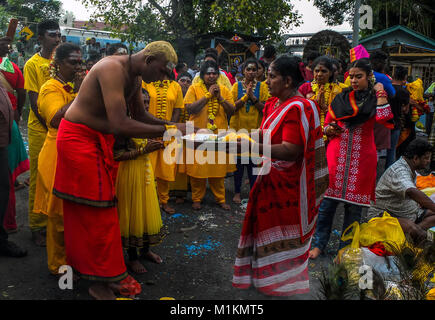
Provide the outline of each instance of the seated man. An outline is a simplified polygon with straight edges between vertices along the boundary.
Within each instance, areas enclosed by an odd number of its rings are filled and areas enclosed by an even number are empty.
[[[385,210],[392,216],[397,218],[404,232],[410,234],[415,241],[420,241],[426,238],[426,231],[435,225],[435,203],[424,193],[416,188],[416,170],[420,170],[426,168],[430,162],[432,147],[426,140],[420,139],[415,139],[408,146],[403,156],[387,169],[381,177],[376,187],[376,203],[369,208],[368,215],[368,219],[382,215]]]

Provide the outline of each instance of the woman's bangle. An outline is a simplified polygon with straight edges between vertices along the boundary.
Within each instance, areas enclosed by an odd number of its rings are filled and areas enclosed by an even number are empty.
[[[388,97],[388,95],[386,91],[384,90],[380,90],[376,92],[376,97],[378,98],[383,97],[387,98],[385,97]]]
[[[249,98],[246,94],[241,98],[242,103],[243,102],[246,103]]]
[[[166,131],[172,130],[175,129],[176,131],[177,127],[176,125],[165,124],[165,127]]]
[[[226,100],[223,98],[219,100],[218,99],[219,104],[221,104]]]
[[[212,95],[210,92],[207,92],[205,95],[206,99],[209,99],[207,100],[211,99]]]

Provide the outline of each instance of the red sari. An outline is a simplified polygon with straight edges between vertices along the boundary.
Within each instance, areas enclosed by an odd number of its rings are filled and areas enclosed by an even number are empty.
[[[268,295],[285,296],[309,292],[308,253],[317,215],[316,194],[314,184],[315,150],[315,142],[322,139],[322,133],[318,117],[318,113],[313,111],[311,102],[301,97],[293,97],[274,109],[278,99],[274,98],[269,99],[265,106],[262,126],[263,134],[266,140],[269,131],[272,144],[280,144],[284,141],[304,146],[304,155],[302,159],[295,162],[290,162],[273,159],[264,159],[263,170],[270,164],[270,172],[258,176],[254,186],[251,191],[247,209],[239,242],[233,276],[233,287],[245,289],[253,285],[261,292]]]

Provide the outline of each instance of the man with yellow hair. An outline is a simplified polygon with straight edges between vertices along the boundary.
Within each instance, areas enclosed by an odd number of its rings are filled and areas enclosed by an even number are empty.
[[[162,137],[167,129],[177,128],[185,134],[185,124],[175,124],[165,120],[156,118],[144,110],[141,88],[142,79],[147,82],[156,81],[172,70],[177,60],[177,56],[173,48],[168,42],[158,41],[149,44],[141,51],[132,55],[110,56],[101,60],[93,67],[84,80],[76,98],[67,111],[59,126],[57,138],[58,158],[53,193],[63,201],[65,250],[68,264],[84,278],[96,282],[89,288],[89,292],[95,299],[115,299],[114,290],[127,295],[134,295],[140,293],[142,287],[128,274],[124,261],[115,195],[116,168],[113,157],[114,135],[136,138],[149,138]]]

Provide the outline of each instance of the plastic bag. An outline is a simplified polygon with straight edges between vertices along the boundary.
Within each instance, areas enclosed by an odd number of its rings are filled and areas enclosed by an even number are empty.
[[[343,233],[341,240],[345,241],[352,239],[356,241],[356,235],[358,239],[358,247],[368,247],[377,242],[382,242],[387,250],[391,252],[391,247],[389,243],[397,247],[401,247],[405,243],[406,239],[403,231],[397,218],[392,217],[386,212],[384,212],[383,216],[373,218],[366,223],[360,224],[356,221],[348,227]],[[356,233],[357,225],[358,227],[358,237]]]
[[[346,235],[344,231],[341,239],[348,240],[352,239],[352,243],[339,251],[336,262],[343,264],[348,273],[349,284],[358,285],[361,276],[359,272],[360,265],[363,265],[363,260],[362,251],[359,245],[360,230],[359,225],[356,221],[351,225],[354,226],[352,236]]]
[[[386,279],[390,280],[394,280],[396,281],[400,280],[400,272],[397,266],[393,256],[389,256],[385,257],[379,256],[374,253],[367,248],[361,248],[363,264],[371,267],[375,270]]]

